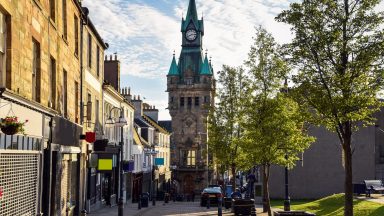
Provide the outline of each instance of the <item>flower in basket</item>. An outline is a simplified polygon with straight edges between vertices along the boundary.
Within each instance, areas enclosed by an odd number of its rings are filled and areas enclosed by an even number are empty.
[[[23,122],[20,122],[16,116],[6,116],[5,118],[1,118],[0,125],[1,130],[4,134],[11,135],[18,133],[24,133],[24,125],[29,121],[27,120]]]

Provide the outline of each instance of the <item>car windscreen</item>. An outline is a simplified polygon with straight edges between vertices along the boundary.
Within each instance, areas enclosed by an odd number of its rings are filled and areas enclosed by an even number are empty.
[[[208,193],[221,193],[221,189],[219,188],[205,188],[203,192]]]

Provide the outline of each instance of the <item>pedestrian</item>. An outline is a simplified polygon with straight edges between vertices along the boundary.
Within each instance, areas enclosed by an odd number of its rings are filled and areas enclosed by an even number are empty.
[[[231,198],[234,199],[239,199],[240,198],[241,200],[242,196],[239,189],[237,187],[234,192],[231,193]]]
[[[256,178],[254,174],[252,173],[251,172],[248,176],[248,182],[247,186],[250,187],[247,189],[249,189],[248,191],[250,195],[250,198],[254,198],[254,193],[253,188],[254,190],[254,184],[256,180]]]
[[[195,194],[193,190],[191,194],[192,202],[194,202],[195,196]]]

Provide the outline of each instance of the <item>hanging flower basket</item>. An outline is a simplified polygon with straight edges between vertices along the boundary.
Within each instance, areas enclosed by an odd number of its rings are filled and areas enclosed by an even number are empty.
[[[24,122],[19,122],[17,117],[15,116],[8,116],[4,118],[1,118],[0,127],[2,132],[7,135],[13,135],[17,133],[24,133],[24,125],[29,121],[27,120]]]

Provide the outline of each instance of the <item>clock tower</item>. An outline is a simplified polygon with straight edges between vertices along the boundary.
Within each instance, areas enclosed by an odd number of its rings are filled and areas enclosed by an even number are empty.
[[[172,118],[171,155],[171,163],[176,168],[173,173],[174,178],[178,183],[178,192],[186,194],[193,193],[198,193],[210,183],[210,179],[209,156],[207,146],[207,126],[206,122],[208,114],[209,108],[214,105],[215,83],[211,62],[208,60],[207,53],[203,54],[204,18],[198,19],[195,0],[190,0],[186,17],[182,19],[181,23],[182,43],[182,49],[177,62],[174,53],[167,79],[167,91],[169,95],[168,109]]]

